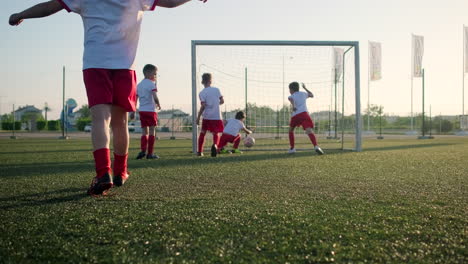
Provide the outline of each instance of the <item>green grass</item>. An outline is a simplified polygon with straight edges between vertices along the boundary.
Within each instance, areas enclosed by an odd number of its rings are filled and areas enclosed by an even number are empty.
[[[94,170],[89,140],[21,139],[17,140],[1,139],[0,147],[0,263],[111,263],[398,263],[467,263],[468,211],[468,137],[425,140],[368,140],[362,153],[330,151],[325,156],[317,156],[311,151],[303,151],[291,156],[279,151],[248,151],[241,155],[226,155],[215,159],[210,157],[197,158],[190,154],[190,140],[157,141],[157,153],[163,158],[155,161],[130,159],[129,166],[132,176],[125,186],[112,189],[109,196],[96,198],[85,195]],[[132,157],[138,153],[138,141],[133,139],[130,151]],[[287,140],[275,144],[287,148]]]

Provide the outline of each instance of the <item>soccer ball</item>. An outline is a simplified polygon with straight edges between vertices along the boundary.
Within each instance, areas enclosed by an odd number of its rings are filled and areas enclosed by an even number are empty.
[[[253,137],[247,136],[249,137],[245,137],[244,140],[244,146],[248,147],[248,148],[252,147],[255,143],[255,139]]]

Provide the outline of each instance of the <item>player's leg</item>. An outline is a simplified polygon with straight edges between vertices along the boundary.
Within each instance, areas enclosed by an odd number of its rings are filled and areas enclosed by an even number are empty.
[[[96,175],[88,191],[88,194],[93,195],[99,195],[104,193],[113,186],[111,175],[111,164],[109,144],[110,144],[110,128],[109,128],[111,117],[111,105],[107,104],[100,104],[92,106],[90,109],[92,120],[92,128],[91,135],[93,147],[93,154],[95,163]]]
[[[137,156],[136,159],[141,159],[146,156],[146,152],[148,147],[149,127],[147,126],[143,126],[142,124],[142,134],[140,140],[140,151]],[[141,118],[140,117],[140,122],[142,122]]]
[[[323,155],[324,153],[323,151],[318,145],[316,137],[313,131],[314,125],[313,121],[312,120],[308,114],[304,117],[302,124],[302,125],[311,142],[314,146],[315,151],[320,155]]]
[[[289,154],[292,154],[296,152],[295,147],[295,138],[294,133],[295,127],[290,126],[289,129],[289,137],[290,149],[288,151]]]
[[[93,148],[93,153],[95,164],[96,174],[88,190],[88,194],[93,195],[97,195],[106,194],[107,190],[113,186],[111,175],[111,164],[109,144],[110,144],[110,129],[112,94],[112,82],[110,78],[110,72],[105,69],[87,69],[83,71],[83,79],[86,89],[88,104],[90,108],[93,128],[91,133]]]
[[[242,153],[238,148],[241,140],[241,136],[239,133],[235,138],[234,136],[232,140],[233,144],[233,149],[232,153]]]
[[[212,133],[213,137],[213,144],[211,148],[211,156],[215,158],[218,153],[218,148],[220,137],[219,138],[219,133],[222,133],[224,129],[224,125],[222,121],[223,120],[209,120],[210,126],[209,124],[209,129]]]
[[[128,154],[129,138],[127,114],[126,110],[119,106],[112,106],[112,115],[111,124],[113,136],[114,160],[114,164],[113,168],[115,183],[118,186],[122,185],[124,181],[128,178],[127,166]]]
[[[127,112],[135,112],[136,96],[136,73],[132,70],[111,70],[113,91],[112,104],[113,102],[112,111],[112,118],[111,123],[113,135],[114,157],[114,181],[115,185],[119,186],[123,185],[129,176],[127,167],[129,139],[128,124],[128,117]]]
[[[315,150],[317,154],[322,155],[324,154],[324,152],[319,146],[317,142],[317,140],[315,134],[313,132],[313,128],[309,128],[311,127],[307,128],[306,129],[306,133],[311,141],[311,142],[314,146],[314,150]]]
[[[229,135],[223,133],[220,139],[218,147],[218,152],[221,154],[227,154],[228,152],[224,147],[226,146],[229,140]]]
[[[203,148],[205,140],[206,130],[205,131],[202,127],[202,131],[201,129],[198,139],[198,146],[197,155],[199,156],[203,156]]]
[[[148,148],[148,153],[146,157],[148,159],[159,159],[159,156],[155,155],[154,152],[154,147],[156,136],[156,126],[150,126],[149,129]]]

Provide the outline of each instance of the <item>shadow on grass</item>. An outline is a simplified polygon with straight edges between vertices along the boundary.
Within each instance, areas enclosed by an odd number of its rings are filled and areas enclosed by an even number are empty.
[[[67,153],[84,152],[90,152],[91,154],[92,150],[90,149],[65,149],[63,150],[34,150],[35,155],[36,154],[55,153]],[[0,155],[9,154],[7,155],[21,154],[19,155],[24,154],[24,150],[19,150],[15,152],[0,152]]]
[[[73,162],[43,162],[23,164],[6,165],[0,166],[0,179],[11,178],[16,178],[36,176],[46,176],[51,174],[66,175],[80,173],[86,173],[90,175],[90,177],[93,176],[94,170],[94,162],[91,160],[87,161]]]
[[[326,155],[322,156],[317,156],[313,150],[300,151],[292,155],[288,154],[282,150],[279,152],[273,151],[269,153],[257,153],[253,151],[245,151],[242,155],[228,154],[222,155],[214,159],[208,155],[204,157],[196,157],[192,154],[177,153],[169,155],[165,158],[163,154],[161,160],[134,160],[133,156],[129,156],[129,169],[149,168],[168,167],[182,167],[199,166],[205,164],[210,164],[248,162],[269,161],[292,159],[300,157],[308,157],[311,159],[321,159],[331,155],[341,155],[353,153],[348,151],[325,149]],[[65,175],[69,174],[84,173],[89,174],[91,179],[94,173],[93,159],[88,161],[72,162],[54,162],[40,163],[18,164],[0,166],[0,179],[5,178],[15,178],[56,174]],[[429,144],[420,144],[376,147],[365,148],[363,152],[411,149],[438,147],[443,146],[458,145],[455,143],[433,143]]]
[[[56,204],[80,200],[89,196],[87,194],[85,188],[66,188],[64,189],[47,192],[35,193],[9,197],[4,198],[0,198],[2,205],[0,205],[0,210],[12,209],[30,206],[39,206]],[[61,195],[58,197],[46,197],[50,195]],[[9,203],[11,204],[4,204]]]
[[[326,155],[330,155],[343,154],[348,152],[334,150],[326,152],[328,153],[324,156],[319,156],[312,151],[296,152],[294,155],[283,152],[279,153],[267,153],[251,155],[241,154],[223,154],[215,158],[208,155],[201,157],[196,157],[191,154],[191,156],[187,158],[177,159],[164,159],[164,156],[159,160],[154,160],[148,161],[144,160],[134,161],[130,161],[129,169],[135,168],[162,167],[188,167],[196,165],[197,166],[205,164],[233,163],[244,162],[252,162],[269,160],[273,162],[279,159],[283,160],[288,159],[292,159],[300,157],[309,157],[312,159],[318,159],[326,157]]]
[[[376,147],[364,148],[363,152],[378,151],[394,150],[413,149],[425,148],[446,146],[457,145],[457,143],[433,143],[429,144],[418,144],[406,145],[388,146]]]

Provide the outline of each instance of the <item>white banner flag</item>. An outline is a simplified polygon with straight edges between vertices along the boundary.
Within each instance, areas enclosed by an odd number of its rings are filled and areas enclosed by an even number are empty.
[[[370,79],[371,81],[380,80],[382,77],[381,69],[382,53],[381,48],[381,44],[377,42],[369,42],[369,64],[370,70],[369,68]]]
[[[335,76],[335,82],[338,82],[340,79],[342,75],[343,69],[343,58],[344,50],[340,48],[334,48],[333,57],[334,68]]]
[[[412,35],[412,47],[413,45],[412,54],[413,58],[412,63],[412,76],[415,77],[422,77],[422,63],[424,51],[424,38],[425,37],[421,36]]]
[[[465,56],[465,73],[468,73],[468,27],[464,26],[464,38]]]

